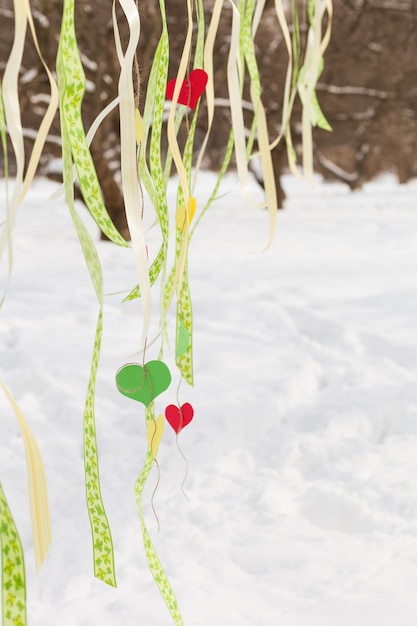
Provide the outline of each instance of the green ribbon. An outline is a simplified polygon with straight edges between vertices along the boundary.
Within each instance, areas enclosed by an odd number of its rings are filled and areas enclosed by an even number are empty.
[[[188,277],[188,251],[180,283],[177,287],[176,328],[176,365],[181,374],[189,384],[193,386],[193,322],[191,296]],[[183,228],[177,224],[176,231],[176,240],[175,263],[164,290],[163,301],[165,316],[173,295],[174,279],[185,235],[189,238],[189,232],[185,233]],[[191,187],[191,178],[193,159],[195,134],[200,103],[198,102],[192,119],[184,149],[182,158],[188,182]],[[193,68],[199,68],[203,66],[205,24],[203,3],[199,0],[197,7],[197,15],[198,29]],[[180,185],[178,189],[176,207],[185,206],[183,191]],[[182,115],[186,114],[186,107],[178,106]]]
[[[94,574],[99,579],[112,586],[116,586],[113,543],[110,529],[101,494],[99,472],[94,405],[96,376],[98,367],[102,335],[103,313],[103,277],[99,257],[90,234],[75,209],[72,175],[72,165],[74,161],[80,180],[80,184],[89,209],[95,220],[105,234],[116,243],[127,247],[127,244],[115,229],[104,206],[93,162],[88,148],[82,123],[80,108],[85,88],[85,78],[83,73],[76,42],[74,24],[74,0],[65,0],[63,17],[57,59],[57,75],[60,93],[60,108],[63,150],[63,173],[66,197],[72,219],[77,233],[100,306],[94,344],[91,367],[84,412],[84,456],[86,499],[92,534]]]
[[[175,626],[183,626],[184,623],[180,612],[177,600],[153,545],[146,525],[143,513],[142,500],[143,493],[147,480],[154,465],[155,460],[149,445],[143,467],[136,481],[135,488],[135,493],[141,526],[146,557],[150,571],[174,621]],[[147,427],[151,421],[155,419],[154,412],[154,406],[152,402],[146,409],[146,422]]]
[[[0,541],[2,572],[2,626],[26,626],[27,622],[26,613],[26,587],[24,557],[20,538],[6,499],[1,483],[0,484]]]
[[[183,275],[178,291],[176,323],[176,364],[181,374],[190,385],[194,384],[193,365],[193,320],[191,296],[188,277],[188,252]],[[198,27],[194,63],[194,68],[202,67],[204,54],[204,45],[205,23],[203,2],[199,0],[196,7]],[[183,160],[188,179],[191,184],[191,175],[193,160],[195,134],[200,104],[200,100],[197,104],[185,146]],[[181,188],[179,189],[177,207],[184,201]],[[179,255],[181,240],[177,235],[177,250]]]
[[[332,131],[332,128],[323,113],[318,101],[315,86],[311,93],[310,99],[311,111],[311,121],[312,125],[328,131]],[[315,28],[315,13],[317,9],[317,5],[316,0],[309,0],[308,5],[308,12],[309,26],[313,33]],[[322,55],[320,55],[319,65],[315,83],[316,84],[324,68],[324,60]],[[300,85],[302,85],[305,79],[305,75],[306,67],[301,68],[299,77]],[[302,92],[300,92],[300,96],[302,96]]]
[[[62,125],[67,129],[69,143],[79,182],[81,192],[87,207],[97,224],[104,234],[116,244],[127,247],[127,243],[113,225],[104,203],[93,160],[88,146],[82,121],[81,106],[85,92],[86,80],[78,49],[74,21],[74,0],[64,0],[63,14],[57,61],[57,74],[59,67],[60,104]]]

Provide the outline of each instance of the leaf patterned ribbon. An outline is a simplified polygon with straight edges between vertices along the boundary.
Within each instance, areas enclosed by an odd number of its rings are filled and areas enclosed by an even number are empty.
[[[150,571],[167,606],[173,620],[175,626],[183,626],[184,623],[180,612],[177,600],[154,548],[144,518],[142,502],[143,491],[147,480],[154,465],[155,459],[153,452],[152,439],[149,444],[144,464],[135,484],[135,494],[141,525],[146,558]],[[146,409],[146,420],[147,428],[155,419],[153,402]]]
[[[96,329],[90,374],[84,412],[84,458],[86,499],[92,534],[94,575],[99,579],[112,586],[116,586],[113,543],[110,529],[101,494],[94,407],[95,385],[101,346],[103,318],[103,277],[99,257],[89,232],[75,210],[72,174],[73,162],[79,178],[80,187],[87,206],[96,222],[109,239],[122,246],[128,246],[112,223],[105,208],[97,176],[84,131],[81,115],[81,105],[85,90],[85,78],[77,46],[74,21],[74,0],[64,0],[63,15],[57,58],[57,75],[60,94],[60,110],[63,148],[63,167],[64,183],[67,202],[95,290],[100,307]]]
[[[26,626],[27,622],[26,615],[26,585],[24,559],[23,551],[19,535],[7,502],[3,488],[0,482],[0,544],[2,569],[1,573],[2,583],[2,626]]]

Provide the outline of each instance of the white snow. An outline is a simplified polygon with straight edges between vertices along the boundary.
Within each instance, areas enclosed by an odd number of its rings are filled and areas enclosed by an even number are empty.
[[[274,245],[265,252],[268,224],[266,211],[246,206],[233,176],[226,179],[222,189],[230,192],[211,207],[197,229],[190,248],[190,278],[195,324],[195,388],[180,384],[179,399],[194,404],[195,418],[178,439],[190,466],[185,488],[191,503],[180,492],[186,466],[175,445],[175,435],[167,426],[158,454],[161,478],[154,502],[161,526],[159,535],[150,503],[158,472],[152,475],[143,500],[147,523],[159,555],[176,593],[186,626],[415,626],[417,619],[417,209],[417,180],[401,187],[387,176],[352,194],[344,185],[317,183],[315,188],[286,176],[287,209],[279,213]],[[93,578],[90,530],[84,499],[82,448],[82,418],[98,305],[64,200],[48,200],[57,185],[38,179],[21,208],[15,232],[13,279],[0,318],[0,376],[13,392],[33,430],[42,452],[48,480],[54,542],[39,576],[35,575],[23,446],[15,419],[4,397],[0,397],[0,476],[25,547],[28,585],[28,609],[30,626],[113,626],[138,623],[142,626],[167,626],[173,622],[147,568],[133,489],[147,446],[142,405],[122,396],[115,387],[115,372],[135,354],[141,335],[140,302],[121,304],[122,297],[135,285],[133,253],[96,241],[104,269],[106,294],[105,311],[104,336],[97,388],[96,411],[102,490],[115,544],[118,589],[110,588]],[[157,412],[176,400],[177,376],[169,350],[165,355],[175,382],[157,401]],[[195,188],[200,208],[214,182],[213,175],[203,174]],[[156,228],[148,233],[151,251],[157,246]],[[81,206],[80,210],[97,240],[96,229]],[[158,346],[149,348],[148,358],[157,358]],[[170,182],[170,197],[175,198],[175,180]]]

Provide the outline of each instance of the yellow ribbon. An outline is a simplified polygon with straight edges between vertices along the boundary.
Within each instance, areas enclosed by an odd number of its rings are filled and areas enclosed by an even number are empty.
[[[29,491],[33,541],[35,553],[36,570],[39,571],[47,552],[51,542],[51,524],[48,500],[47,488],[44,468],[40,451],[34,436],[21,410],[8,387],[0,379],[0,385],[10,404],[16,417],[23,439],[25,451],[28,486]]]

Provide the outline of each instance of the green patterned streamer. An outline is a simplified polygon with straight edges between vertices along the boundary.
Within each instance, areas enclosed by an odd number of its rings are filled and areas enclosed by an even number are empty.
[[[66,133],[64,130],[63,137],[64,174],[66,189],[67,200],[71,214],[97,295],[100,305],[99,313],[95,336],[91,367],[84,412],[84,456],[86,499],[92,534],[94,573],[97,578],[112,586],[116,586],[116,580],[112,537],[101,494],[99,472],[94,409],[95,385],[100,353],[103,319],[102,307],[103,295],[102,270],[96,249],[87,229],[75,210],[73,199],[73,189],[71,179],[71,161],[67,141]]]
[[[60,100],[61,118],[67,127],[70,146],[80,185],[80,189],[87,207],[100,229],[110,240],[119,245],[127,247],[127,243],[114,226],[105,207],[93,160],[87,143],[81,115],[81,106],[85,91],[86,81],[77,45],[74,21],[74,0],[64,0],[63,16],[59,43],[57,65],[59,58],[60,70],[59,79],[61,96]]]
[[[26,615],[26,585],[24,559],[23,551],[19,535],[7,502],[1,483],[0,484],[0,540],[2,571],[2,622],[3,626],[26,626],[27,622]]]
[[[165,100],[165,93],[168,74],[169,60],[169,41],[164,0],[160,0],[160,7],[162,22],[162,32],[160,42],[160,52],[155,79],[154,89],[147,94],[146,105],[149,99],[154,103],[153,118],[149,152],[149,165],[154,185],[156,203],[155,207],[162,234],[162,254],[161,260],[162,278],[161,285],[165,283],[169,233],[169,217],[167,197],[167,185],[162,168],[161,149],[161,138],[163,123]]]
[[[319,104],[316,92],[316,89],[313,89],[310,99],[311,109],[311,118],[312,124],[317,126],[322,129],[329,131],[333,130],[326,118]],[[308,14],[310,27],[314,32],[314,14],[317,9],[315,0],[309,0],[308,9]],[[321,56],[316,80],[316,84],[322,72],[324,67],[324,60]],[[304,77],[300,76],[300,81],[302,81]]]
[[[71,34],[66,33],[67,20],[73,20],[73,4],[71,0],[65,8],[57,60],[57,74],[60,93],[60,106],[63,152],[63,172],[66,197],[72,219],[81,245],[100,306],[94,344],[91,367],[84,412],[84,456],[86,499],[92,534],[94,575],[111,586],[116,586],[113,544],[109,525],[102,500],[100,485],[94,409],[95,385],[100,353],[102,333],[103,279],[101,266],[97,251],[87,229],[75,210],[74,201],[74,191],[72,179],[72,167],[71,148],[73,144],[71,133],[74,112],[71,109],[71,116],[66,115],[67,109],[71,108],[68,90],[72,93],[69,69],[71,65],[71,48],[66,47],[66,42]],[[94,181],[94,171],[86,175]],[[73,153],[75,160],[83,157]],[[72,11],[68,13],[68,5],[72,6]],[[78,132],[82,121],[78,120]],[[73,21],[69,28],[70,33],[73,26]]]
[[[150,142],[149,155],[149,165],[155,193],[155,199],[156,203],[155,207],[163,238],[163,245],[166,252],[168,244],[169,226],[168,207],[161,160],[161,139],[165,99],[165,92],[168,72],[169,54],[169,43],[164,4],[161,0],[160,5],[163,27],[158,49],[157,69],[155,79],[155,86],[153,90],[148,92],[147,99],[151,98],[151,100],[154,104],[153,115],[153,119]]]
[[[250,86],[251,94],[251,98],[255,108],[254,113],[254,119],[248,143],[249,145],[248,152],[251,151],[250,146],[253,141],[253,137],[256,130],[256,123],[258,115],[258,107],[261,97],[261,86],[252,33],[252,27],[253,15],[256,5],[256,0],[247,0],[246,2],[242,2],[238,5],[244,18],[241,21],[240,43],[242,54],[247,65],[251,82]]]
[[[192,307],[188,276],[188,249],[184,269],[178,289],[176,317],[176,364],[181,374],[190,385],[194,384],[193,369],[193,330]],[[198,101],[193,117],[184,149],[183,161],[188,181],[191,185],[191,177],[195,134],[200,103]],[[198,32],[194,60],[194,68],[199,68],[203,65],[205,24],[204,17],[204,9],[201,0],[199,0],[196,8],[197,12]],[[176,227],[176,260],[174,268],[175,273],[185,234],[183,229]],[[166,311],[168,303],[171,298],[173,284],[170,280],[169,289],[164,297],[164,310]],[[183,192],[180,186],[177,197],[177,208],[185,204]]]
[[[311,90],[309,103],[310,107],[310,119],[312,125],[331,132],[332,128],[326,119],[318,101],[315,86],[323,70],[324,64],[323,56],[321,54],[316,75],[314,78],[314,88]],[[306,94],[308,90],[307,84],[309,79],[308,76],[311,72],[311,58],[307,55],[309,48],[307,45],[305,62],[298,72],[297,81],[297,85],[301,101],[304,107],[306,107]],[[315,14],[319,7],[321,16],[324,12],[322,6],[318,7],[317,0],[309,0],[308,5],[308,12],[309,28],[313,36],[316,37],[315,28]]]
[[[86,499],[92,534],[93,546],[94,572],[95,576],[107,584],[116,587],[116,580],[114,560],[114,552],[111,532],[101,496],[98,461],[95,421],[94,403],[96,378],[99,360],[102,331],[102,309],[100,309],[95,338],[94,348],[84,413],[84,451]]]
[[[193,347],[192,334],[193,326],[191,297],[188,279],[188,261],[186,261],[183,278],[179,293],[177,304],[176,333],[176,364],[184,379],[192,386],[194,382],[193,375]]]
[[[187,258],[185,262],[183,275],[178,290],[176,317],[176,364],[184,379],[191,385],[193,385],[193,348],[192,336],[193,326],[191,297],[188,278],[188,250],[187,252]],[[189,182],[191,178],[192,161],[194,140],[198,111],[198,105],[197,105],[184,150],[183,161]],[[177,227],[176,232],[176,262],[174,268],[174,273],[176,270],[176,264],[179,258],[183,240],[185,234],[183,230]],[[179,187],[177,201],[177,207],[184,204],[183,190]],[[167,307],[171,293],[169,291],[164,298],[164,306]],[[172,293],[173,283],[170,281],[170,289]]]
[[[297,92],[301,66],[301,50],[300,31],[298,9],[294,0],[292,0],[291,8],[292,12],[292,43],[293,63],[291,87],[288,102],[288,111],[287,118],[283,122],[283,127],[282,132],[285,136],[286,145],[289,161],[295,164],[297,161],[297,155],[293,144],[290,120]]]
[[[183,621],[176,598],[153,545],[146,525],[143,513],[142,502],[143,491],[147,480],[154,464],[154,457],[149,446],[144,465],[137,479],[135,486],[135,495],[141,524],[146,557],[149,568],[174,622],[175,626],[183,626]],[[146,409],[146,424],[155,419],[154,412],[154,406],[152,402]]]
[[[164,263],[166,260],[166,253],[162,245],[149,270],[150,282],[151,286],[154,284],[160,273]],[[141,295],[139,285],[136,285],[132,290],[122,301],[125,302],[140,298]]]
[[[241,16],[240,27],[240,39],[239,43],[240,47],[241,63],[242,68],[247,64],[251,81],[250,88],[251,98],[254,105],[254,116],[252,121],[251,128],[247,142],[246,152],[248,161],[252,152],[253,144],[256,136],[258,115],[258,105],[261,95],[261,88],[252,35],[252,21],[256,2],[253,0],[240,0],[237,7]],[[243,90],[243,80],[240,88]],[[245,73],[243,69],[242,76]]]

